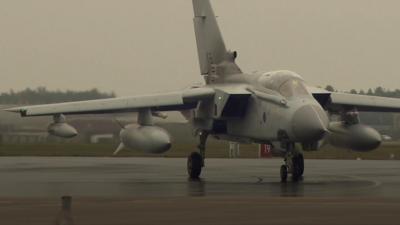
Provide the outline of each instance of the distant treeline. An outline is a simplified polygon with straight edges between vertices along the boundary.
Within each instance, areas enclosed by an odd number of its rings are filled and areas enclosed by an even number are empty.
[[[374,89],[371,89],[371,88],[366,91],[361,89],[362,90],[357,91],[356,89],[351,89],[348,93],[354,94],[367,95],[376,96],[387,97],[396,98],[400,98],[400,89],[392,90],[386,89],[382,87],[378,87]],[[332,92],[337,92],[337,91],[333,86],[329,85],[325,87],[325,89]]]
[[[35,89],[28,88],[24,90],[16,92],[12,90],[8,92],[4,92],[0,94],[0,104],[5,105],[12,105],[35,104],[43,104],[63,102],[77,101],[110,98],[115,97],[115,93],[107,93],[101,92],[97,89],[93,89],[85,91],[69,91],[71,90],[63,91],[52,91],[48,90],[44,87],[39,87]]]
[[[115,93],[109,93],[101,92],[95,88],[90,90],[82,91],[69,91],[71,90],[63,91],[52,91],[48,90],[44,87],[39,87],[35,89],[27,88],[24,90],[16,92],[12,90],[0,94],[0,104],[40,104],[75,101],[88,100],[110,98],[115,97]],[[386,89],[382,87],[378,87],[374,89],[368,89],[367,91],[361,90],[358,91],[354,89],[351,90],[347,93],[366,95],[370,95],[396,98],[400,98],[400,89],[392,90]],[[335,92],[337,91],[332,85],[327,85],[325,89],[329,91]]]

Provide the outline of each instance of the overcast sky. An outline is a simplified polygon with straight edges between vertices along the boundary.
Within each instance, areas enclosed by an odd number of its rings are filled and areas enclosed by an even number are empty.
[[[0,91],[19,90],[28,87],[46,86],[50,89],[66,89],[79,90],[97,87],[105,91],[115,91],[119,95],[129,95],[181,89],[202,80],[199,73],[192,19],[193,15],[191,0],[0,0]],[[396,0],[256,0],[213,0],[213,4],[228,47],[239,52],[238,62],[244,71],[288,69],[298,72],[311,84],[324,86],[331,84],[342,90],[366,88],[380,86],[393,89],[400,88],[400,12],[400,1]]]

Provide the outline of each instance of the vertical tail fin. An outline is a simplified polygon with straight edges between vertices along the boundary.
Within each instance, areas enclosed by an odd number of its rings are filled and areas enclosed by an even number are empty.
[[[213,10],[209,0],[193,0],[194,14],[195,15],[194,22],[195,32],[198,50],[201,75],[212,75],[217,70],[214,65],[219,65],[225,61],[229,61],[234,62],[234,58],[236,58],[236,53],[227,52],[224,41],[217,23],[216,17]],[[240,72],[240,70],[237,66],[238,71],[235,72]]]

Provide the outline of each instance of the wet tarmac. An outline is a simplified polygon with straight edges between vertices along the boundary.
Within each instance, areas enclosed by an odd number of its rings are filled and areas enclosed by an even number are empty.
[[[201,181],[187,180],[185,159],[149,158],[51,158],[31,157],[13,158],[1,157],[0,162],[0,224],[16,225],[23,224],[54,224],[54,219],[70,213],[60,212],[60,197],[67,195],[73,198],[72,216],[77,224],[99,224],[103,225],[142,224],[295,224],[400,224],[400,161],[364,161],[306,160],[306,172],[303,180],[299,182],[279,183],[279,170],[282,160],[276,159],[268,160],[246,159],[208,159]]]
[[[360,161],[306,160],[306,172],[303,180],[297,183],[289,182],[284,184],[280,183],[279,170],[282,160],[278,159],[267,160],[249,159],[207,159],[207,166],[203,172],[201,181],[192,181],[187,178],[185,159],[147,158],[42,158],[0,158],[0,197],[54,197],[65,195],[88,197],[174,197],[197,196],[261,196],[266,197],[289,196],[316,197],[344,197],[348,196],[371,197],[400,197],[400,161]]]

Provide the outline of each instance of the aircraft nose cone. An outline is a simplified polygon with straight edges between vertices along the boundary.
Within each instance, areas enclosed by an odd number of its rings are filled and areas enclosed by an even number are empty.
[[[317,141],[323,138],[323,137],[327,131],[328,122],[329,122],[328,118],[325,112],[319,107],[311,105],[306,105],[297,110],[294,115],[292,123],[294,135],[301,141]]]

